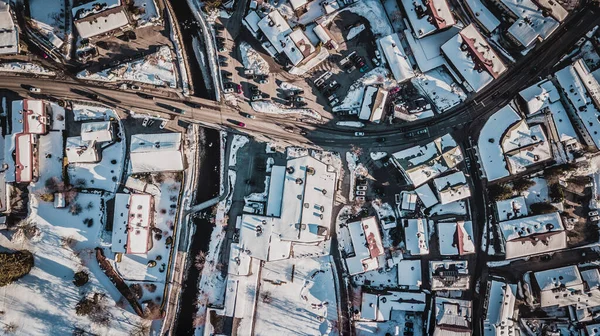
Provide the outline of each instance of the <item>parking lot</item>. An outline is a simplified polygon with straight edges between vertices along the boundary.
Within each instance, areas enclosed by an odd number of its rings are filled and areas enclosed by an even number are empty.
[[[236,105],[243,111],[252,111],[251,101],[272,101],[282,108],[310,108],[321,114],[325,123],[348,119],[348,116],[340,116],[332,112],[332,107],[341,102],[354,82],[376,66],[374,62],[376,48],[373,36],[368,26],[368,22],[359,16],[348,12],[342,12],[329,26],[330,32],[340,47],[336,50],[331,49],[329,58],[315,67],[308,73],[302,76],[291,75],[269,55],[265,52],[258,40],[242,27],[237,36],[231,36],[239,31],[233,27],[240,22],[229,22],[227,18],[218,20],[215,27],[219,52],[219,58],[225,98],[229,104]],[[239,46],[242,42],[248,43],[264,60],[270,69],[268,75],[253,75],[244,67]],[[365,29],[359,34],[348,41],[348,33],[353,27],[365,24]]]

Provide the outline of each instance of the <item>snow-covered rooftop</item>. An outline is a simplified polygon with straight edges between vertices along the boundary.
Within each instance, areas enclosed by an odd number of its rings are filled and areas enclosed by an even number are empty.
[[[429,254],[429,243],[428,224],[426,219],[418,218],[420,219],[408,219],[404,220],[404,224],[405,242],[407,252],[413,255],[425,255]]]
[[[508,259],[530,255],[549,252],[566,248],[566,234],[559,213],[555,213],[543,214],[534,216],[526,217],[500,222],[499,226],[503,236],[505,243],[506,258]]]
[[[348,227],[350,234],[355,255],[354,257],[346,258],[346,263],[349,273],[353,275],[380,268],[378,257],[382,256],[384,252],[379,226],[375,217],[371,216],[352,223],[348,223]]]
[[[431,289],[434,290],[468,290],[470,287],[470,277],[468,267],[468,260],[448,260],[434,261],[430,261]]]
[[[475,19],[483,28],[489,32],[493,32],[500,24],[500,22],[489,10],[480,0],[464,0],[467,7],[471,12],[475,18]]]
[[[598,81],[590,72],[586,64],[581,58],[573,63],[573,68],[579,77],[574,80],[575,89],[572,85],[570,90],[566,93],[569,99],[576,108],[576,112],[582,122],[588,134],[593,140],[595,145],[599,148],[598,144],[600,141],[600,112],[597,111],[600,106],[600,85]],[[588,94],[581,96],[575,103],[576,96],[581,93],[580,85],[582,84]],[[560,81],[560,85],[563,86],[564,92],[568,89]],[[559,71],[564,74],[565,69]],[[582,107],[584,101],[587,106]]]
[[[455,222],[437,222],[440,254],[443,255],[464,255],[474,253],[476,252],[474,242],[472,223],[471,221],[459,221]]]
[[[414,38],[409,29],[404,30],[404,34],[419,68],[422,72],[426,72],[437,67],[448,64],[441,51],[441,46],[458,33],[461,30],[455,26],[440,32],[418,39]]]
[[[289,36],[292,32],[291,27],[278,10],[273,10],[260,21],[258,22],[258,26],[278,53],[285,53],[293,65],[299,64],[304,58],[303,54]]]
[[[540,305],[542,308],[551,307],[559,307],[572,306],[575,318],[581,321],[590,320],[600,305],[600,273],[598,268],[593,268],[582,270],[576,265],[572,265],[559,268],[541,271],[534,273],[535,279],[540,289]]]
[[[506,105],[491,116],[481,130],[478,142],[478,152],[488,181],[493,181],[510,175],[501,146],[500,146],[502,138],[508,128],[512,125],[521,120],[520,116],[517,113],[510,105]]]
[[[398,275],[398,286],[406,288],[410,290],[420,290],[422,283],[422,275],[421,260],[410,260],[404,259],[399,261],[397,265]]]
[[[504,221],[521,217],[526,217],[528,214],[528,209],[526,203],[525,197],[521,196],[518,196],[513,198],[496,202],[497,215],[499,221]]]
[[[558,91],[552,82],[548,80],[543,80],[519,92],[520,97],[526,102],[528,114],[533,114],[547,107],[553,103],[560,101],[560,96]]]
[[[129,217],[129,194],[117,193],[115,196],[113,219],[112,238],[111,251],[115,253],[126,253],[127,249],[127,242],[128,230],[127,226]]]
[[[283,187],[279,186],[268,187],[273,192],[281,191],[280,195],[274,194],[268,196],[269,212],[275,215],[279,209],[280,217],[252,215],[243,215],[242,220],[242,226],[240,234],[240,246],[245,250],[249,251],[252,257],[262,260],[275,260],[288,258],[290,253],[291,243],[314,243],[326,240],[331,220],[336,177],[335,171],[330,171],[328,165],[311,156],[304,156],[288,160],[284,178],[280,179],[281,172],[279,167],[275,171],[276,177],[270,182],[277,184],[283,183]],[[281,202],[280,209],[275,205]]]
[[[307,4],[309,2],[306,0],[289,0],[290,4],[292,7],[292,9],[296,10]]]
[[[471,197],[471,192],[465,176],[463,172],[460,171],[441,177],[434,179],[434,184],[438,193],[441,204],[446,204],[466,198]]]
[[[169,171],[181,171],[184,169],[183,162],[183,156],[181,152],[181,133],[159,133],[157,134],[136,134],[131,136],[130,153],[130,158],[132,173]]]
[[[115,3],[119,3],[114,6],[110,6],[103,8],[101,11],[91,10],[95,13],[87,14],[82,7],[89,7],[90,3],[73,8],[74,17],[75,19],[74,23],[80,36],[83,38],[89,38],[111,32],[112,31],[129,25],[130,23],[125,8],[120,6],[120,1],[116,0]],[[86,13],[85,15],[81,13]]]
[[[521,121],[509,128],[502,140],[502,146],[506,156],[511,173],[516,174],[525,171],[530,166],[552,158],[552,153],[544,132],[540,124],[529,127],[525,121]]]
[[[478,92],[505,71],[506,67],[485,38],[479,33],[474,25],[470,24],[444,44],[441,47],[445,55],[459,73],[474,91]]]
[[[471,301],[435,296],[435,328],[432,336],[467,336],[472,334],[472,320],[473,316],[472,311],[472,305]]]
[[[361,106],[361,109],[358,116],[360,120],[369,120],[369,119],[371,115],[374,97],[378,90],[378,88],[374,86],[367,86],[364,94]]]
[[[391,311],[403,311],[422,312],[425,310],[426,302],[426,294],[421,292],[417,293],[389,291],[385,294],[375,294],[363,292],[362,294],[361,311],[361,318],[366,320],[381,321],[387,321],[391,319]]]
[[[439,202],[436,196],[433,191],[429,185],[430,184],[424,184],[415,189],[415,191],[417,195],[423,204],[425,208],[428,208],[438,203]]]
[[[292,31],[289,35],[290,39],[294,42],[296,46],[300,51],[302,53],[303,57],[307,57],[317,50],[316,49],[302,29],[298,28]]]
[[[412,147],[392,154],[394,161],[409,182],[416,186],[419,186],[424,183],[446,171],[453,168],[463,160],[462,152],[449,133],[424,145]]]
[[[132,254],[144,254],[149,250],[150,232],[152,225],[152,217],[154,213],[152,196],[145,194],[117,194],[115,198],[115,205],[113,219],[112,245],[111,249],[114,253],[118,252]]]
[[[415,192],[410,192],[404,191],[400,194],[402,194],[401,208],[402,210],[413,211],[416,209],[416,204],[418,197],[417,193]]]
[[[250,10],[244,20],[247,24],[248,28],[254,33],[258,32],[260,28],[258,24],[261,20],[260,16],[254,10]]]
[[[531,0],[500,0],[501,3],[518,18],[509,29],[508,32],[525,47],[529,47],[535,40],[538,36],[542,39],[546,39],[551,34],[559,27],[559,23],[554,18],[545,16],[543,11]]]
[[[397,33],[396,33],[378,39],[378,43],[387,61],[391,71],[396,81],[400,83],[407,81],[415,76],[413,69],[403,48]]]
[[[90,122],[81,124],[81,140],[86,141],[105,142],[112,141],[113,132],[112,131],[112,123],[109,121],[104,121],[102,122]]]
[[[514,320],[514,313],[517,289],[517,284],[509,284],[493,280],[489,283],[489,290],[487,296],[488,300],[487,301],[486,314],[483,326],[483,336],[499,336],[506,332],[509,334],[515,334],[515,328],[517,326]]]
[[[9,4],[3,0],[0,0],[0,54],[14,54],[18,53],[19,49],[18,29],[13,20]]]
[[[90,1],[86,3],[81,4],[72,8],[72,13],[74,20],[79,20],[84,18],[88,16],[94,15],[110,9],[116,8],[121,6],[121,0],[97,0],[95,1]]]
[[[98,162],[99,160],[98,154],[95,145],[93,141],[84,141],[80,135],[75,137],[68,137],[66,141],[66,152],[69,163],[89,163]]]
[[[427,1],[419,0],[401,0],[409,21],[417,38],[420,38],[433,33],[438,30],[446,28],[456,24],[456,21],[446,0],[431,0]]]

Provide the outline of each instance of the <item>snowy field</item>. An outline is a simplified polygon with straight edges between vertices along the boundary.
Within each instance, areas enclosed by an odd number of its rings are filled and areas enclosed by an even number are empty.
[[[86,69],[77,74],[77,78],[87,80],[94,80],[108,82],[131,81],[160,86],[168,86],[174,89],[177,85],[176,72],[171,53],[170,48],[166,46],[162,46],[157,53],[148,55],[143,58],[129,62],[124,63],[112,68],[107,69],[96,73],[89,73]]]
[[[288,335],[292,330],[294,335],[338,335],[336,293],[334,286],[333,263],[330,256],[316,258],[290,259],[266,263],[261,272],[259,296],[256,308],[256,319],[254,331],[256,335]]]
[[[243,64],[245,69],[253,70],[254,74],[263,75],[268,75],[270,71],[267,61],[263,59],[257,51],[252,48],[249,44],[245,42],[241,42],[239,46]]]
[[[55,72],[49,70],[39,65],[33,63],[17,62],[8,62],[6,63],[0,63],[0,72],[8,72],[25,73],[42,75],[53,76],[55,75]]]
[[[29,0],[29,9],[32,22],[40,33],[57,48],[61,47],[65,39],[65,1]]]
[[[456,84],[452,78],[441,66],[414,78],[411,81],[417,88],[433,102],[439,112],[443,112],[459,104],[466,99],[466,95],[462,89]]]
[[[36,336],[55,335],[72,335],[76,327],[97,335],[127,335],[141,320],[132,311],[128,305],[123,310],[115,305],[121,299],[121,295],[110,281],[102,272],[97,264],[93,250],[96,246],[104,220],[104,198],[97,194],[80,194],[76,197],[76,202],[83,205],[81,213],[74,215],[70,214],[67,208],[56,209],[51,202],[43,202],[34,193],[30,198],[30,215],[27,221],[31,225],[33,234],[25,235],[19,230],[10,239],[4,234],[0,236],[0,246],[11,249],[28,249],[35,255],[34,267],[28,275],[7,286],[0,288],[0,305],[3,312],[2,321],[6,324],[13,324],[17,327],[14,335]],[[108,326],[92,323],[87,317],[75,315],[75,306],[84,295],[93,292],[105,295],[101,302],[110,318]],[[81,288],[75,287],[72,282],[74,273],[83,270],[89,272],[89,282]],[[93,220],[92,225],[84,224],[84,220]]]

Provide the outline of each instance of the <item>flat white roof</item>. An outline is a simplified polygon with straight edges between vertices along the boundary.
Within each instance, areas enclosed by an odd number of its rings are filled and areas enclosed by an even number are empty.
[[[294,10],[295,10],[307,4],[309,2],[306,0],[289,0],[290,4]]]
[[[471,192],[465,176],[463,172],[460,171],[441,177],[434,179],[434,184],[438,193],[441,204],[446,204],[466,198],[471,197]]]
[[[503,136],[507,129],[521,119],[517,113],[510,105],[506,105],[492,115],[487,121],[481,130],[478,142],[478,153],[488,181],[493,181],[510,175],[503,151],[500,145]]]
[[[377,87],[373,86],[367,86],[364,94],[360,112],[358,116],[360,120],[369,120],[373,103],[374,97],[378,90]]]
[[[430,184],[424,184],[419,187],[415,189],[415,191],[417,195],[426,208],[428,208],[438,203],[439,202],[436,196],[429,185]]]
[[[378,42],[387,61],[391,71],[396,81],[400,83],[407,81],[415,76],[414,72],[400,41],[398,34],[396,33],[380,38]]]
[[[404,30],[404,34],[419,68],[423,73],[443,65],[447,65],[446,59],[444,57],[441,50],[441,46],[454,36],[461,30],[455,26],[445,30],[419,39],[414,38],[410,29]]]
[[[514,329],[516,324],[513,320],[515,306],[517,286],[516,284],[509,284],[493,280],[490,283],[489,291],[487,295],[488,301],[487,299],[486,316],[484,322],[484,336],[493,336],[500,335],[508,330],[508,334],[515,334]]]
[[[563,104],[561,101],[557,101],[557,102],[550,104],[548,108],[552,114],[552,119],[555,126],[560,141],[568,141],[573,139],[578,140],[578,135],[576,132]]]
[[[401,209],[403,210],[414,211],[416,208],[416,202],[418,197],[416,192],[410,192],[404,191],[402,192],[402,196]]]
[[[267,216],[277,217],[281,216],[282,203],[284,190],[284,182],[286,171],[286,166],[273,166],[271,172],[271,176],[268,195],[266,213]]]
[[[545,214],[521,218],[500,222],[499,226],[505,241],[506,258],[508,259],[553,251],[566,248],[566,234],[559,213],[555,213]]]
[[[510,139],[507,143],[509,147],[520,145],[524,145],[510,151],[506,150],[506,158],[508,162],[509,168],[512,174],[516,174],[524,171],[529,167],[552,158],[552,152],[543,130],[540,125],[535,125],[529,128],[523,120],[515,132],[510,132]],[[513,134],[518,132],[518,137]]]
[[[499,221],[504,221],[521,217],[525,217],[528,216],[528,210],[524,196],[518,196],[513,198],[496,202],[497,215]]]
[[[82,38],[89,38],[109,32],[129,25],[129,21],[127,16],[123,9],[117,12],[113,12],[94,20],[76,21],[74,22],[76,27],[79,34]]]
[[[350,234],[355,255],[354,257],[346,258],[349,273],[353,275],[361,273],[379,268],[378,257],[384,254],[384,252],[381,235],[379,231],[379,226],[374,216],[372,216],[352,223],[348,223],[348,227]]]
[[[443,52],[454,67],[474,91],[478,92],[501,74],[506,71],[506,67],[487,41],[477,30],[473,24],[470,24],[441,46]]]
[[[16,182],[31,182],[33,179],[33,165],[36,164],[35,159],[33,153],[33,145],[32,134],[20,133],[15,136],[15,143],[16,149],[15,156],[15,168]]]
[[[92,141],[85,141],[79,136],[75,137],[68,137],[66,141],[66,152],[69,163],[89,163],[98,162],[99,160],[98,154],[95,146]]]
[[[0,54],[14,54],[18,53],[19,49],[18,30],[13,20],[9,5],[5,1],[0,1]]]
[[[418,218],[420,219],[407,219],[404,221],[405,243],[407,251],[412,255],[425,255],[429,254],[429,243],[428,224],[426,219]]]
[[[489,10],[480,0],[465,0],[465,3],[470,10],[475,16],[475,20],[489,32],[493,32],[500,24],[500,22]]]
[[[543,131],[539,125],[536,125],[529,127],[525,121],[526,120],[521,120],[515,125],[509,128],[502,139],[501,146],[505,152],[510,152],[525,147],[545,141],[546,138]]]
[[[247,15],[244,19],[247,23],[248,24],[250,29],[254,32],[258,32],[260,28],[258,24],[259,23],[261,19],[258,15],[255,10],[250,10]]]
[[[292,31],[289,25],[278,10],[273,10],[260,21],[258,22],[258,26],[278,53],[285,53],[293,65],[297,65],[302,61],[304,57],[301,52],[289,36]]]
[[[112,125],[110,121],[105,121],[101,122],[89,122],[81,124],[81,137],[83,141],[88,141],[105,142],[112,141]]]
[[[433,336],[467,336],[472,334],[471,327],[473,314],[472,313],[472,305],[471,301],[435,296],[435,327]]]
[[[242,276],[246,276],[250,274],[251,256],[246,253],[241,247],[238,243],[232,243],[230,249],[229,261],[228,266],[228,274]]]
[[[582,283],[582,279],[577,266],[576,265],[573,265],[536,272],[534,274],[536,281],[541,291],[552,290],[560,287],[564,287],[568,288],[574,286],[580,285]]]
[[[302,53],[303,57],[307,57],[311,54],[316,51],[316,49],[302,29],[296,27],[289,35],[290,38],[294,43],[298,49]]]
[[[91,1],[72,8],[72,13],[74,20],[78,20],[86,17],[92,15],[100,13],[109,9],[115,8],[121,5],[121,0],[98,0],[96,1]]]
[[[129,215],[129,194],[117,193],[115,196],[113,219],[112,238],[111,251],[115,253],[126,253],[127,249],[127,243],[128,229],[127,227]]]
[[[417,38],[420,38],[433,33],[440,29],[444,29],[457,23],[452,13],[446,0],[432,0],[428,1],[418,0],[402,0],[402,4],[412,27]]]
[[[532,35],[539,35],[542,39],[546,39],[551,34],[559,27],[559,23],[551,17],[545,17],[543,11],[531,0],[500,0],[511,12],[519,18],[515,22],[509,29],[509,32],[518,40],[528,44],[522,44],[526,47],[529,46]]]
[[[376,294],[363,292],[361,300],[361,319],[375,321],[386,321],[390,320],[392,311],[399,311],[422,312],[425,310],[426,294],[421,292],[417,293],[405,292],[387,291],[386,294]]]
[[[438,228],[438,237],[440,252],[441,255],[464,255],[474,253],[476,252],[474,242],[472,223],[471,221],[458,221],[456,222],[438,222],[437,226]]]
[[[422,275],[421,260],[410,260],[404,259],[399,261],[397,265],[398,275],[398,286],[406,286],[410,290],[420,290],[422,283]]]
[[[129,201],[128,235],[127,242],[127,254],[145,254],[148,250],[148,246],[150,237],[151,223],[151,217],[154,213],[152,207],[152,196],[144,194],[130,194]]]
[[[560,97],[559,93],[557,89],[551,81],[547,80],[543,80],[519,92],[519,94],[526,103],[527,107],[527,114],[533,114],[547,107],[552,103],[560,101]]]
[[[169,171],[181,171],[184,169],[183,162],[183,156],[181,152],[181,133],[160,133],[158,134],[136,134],[131,136],[130,153],[130,158],[132,173]]]
[[[589,95],[588,97],[582,97],[589,107],[587,108],[576,107],[576,113],[583,122],[586,129],[596,145],[599,141],[600,135],[600,113],[597,111],[600,104],[600,86],[597,79],[591,74],[587,66],[582,59],[579,59],[573,63],[573,67],[582,81],[576,83],[576,86],[582,83]],[[576,89],[574,95],[569,89],[569,94],[573,94],[573,96],[569,95],[569,99],[574,99],[579,89]]]
[[[555,19],[560,22],[562,22],[566,17],[569,13],[568,12],[559,2],[551,0],[535,0],[537,4],[541,7],[540,10],[544,9],[550,11],[550,15]]]

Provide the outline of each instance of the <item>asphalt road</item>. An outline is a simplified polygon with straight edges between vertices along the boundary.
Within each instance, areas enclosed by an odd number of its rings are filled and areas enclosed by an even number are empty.
[[[423,121],[419,121],[408,124],[380,125],[370,125],[360,130],[366,134],[360,138],[354,135],[355,129],[326,124],[307,118],[273,115],[248,111],[256,115],[256,119],[245,118],[234,108],[212,101],[199,98],[184,98],[173,95],[167,96],[157,90],[145,93],[154,96],[154,100],[140,97],[136,92],[113,89],[71,79],[59,80],[48,78],[39,78],[4,76],[0,79],[0,87],[27,95],[27,85],[39,87],[44,95],[77,99],[87,99],[71,89],[82,89],[97,93],[101,102],[127,110],[133,110],[137,112],[158,112],[169,114],[175,118],[192,120],[217,129],[235,130],[255,136],[296,144],[305,144],[331,148],[346,148],[353,144],[368,147],[395,148],[429,138],[452,132],[459,136],[475,132],[490,115],[509,102],[519,90],[540,77],[551,73],[553,67],[584,33],[600,23],[599,9],[586,7],[567,18],[566,22],[548,39],[539,45],[520,61],[513,65],[502,75],[481,91],[471,97],[463,104],[436,117]],[[422,139],[410,137],[410,133],[427,127],[428,132]],[[185,100],[201,104],[204,108],[193,108],[184,104]],[[169,110],[170,105],[185,110],[185,114],[177,113]],[[293,126],[293,132],[284,131],[284,126]],[[379,137],[386,137],[384,144],[376,142]],[[236,126],[237,121],[245,123],[245,127]],[[299,134],[302,129],[308,133],[305,137]]]

